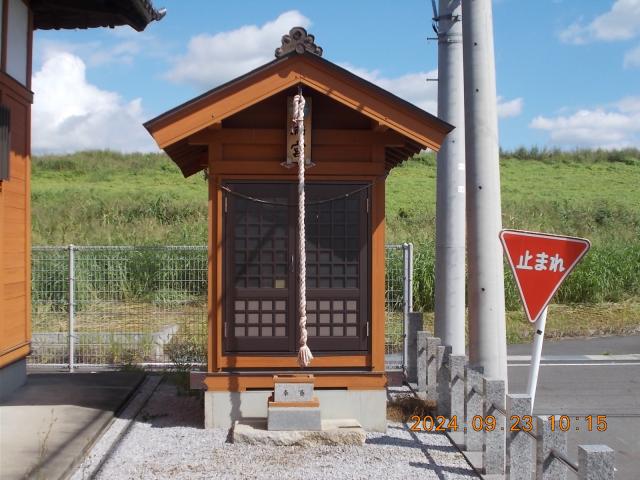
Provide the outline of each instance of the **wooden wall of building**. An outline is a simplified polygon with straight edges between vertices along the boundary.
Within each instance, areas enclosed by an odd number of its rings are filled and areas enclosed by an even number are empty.
[[[0,368],[24,357],[30,352],[31,328],[30,270],[30,241],[30,108],[32,101],[32,95],[30,91],[5,73],[0,72],[0,102],[9,108],[11,113],[11,132],[10,179],[0,182]]]

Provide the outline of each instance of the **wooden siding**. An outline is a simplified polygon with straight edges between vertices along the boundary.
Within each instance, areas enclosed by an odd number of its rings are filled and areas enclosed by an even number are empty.
[[[375,373],[367,372],[326,373],[313,371],[314,379],[314,387],[319,388],[329,388],[355,390],[376,390],[385,389],[387,381],[384,372]],[[274,382],[272,374],[260,374],[253,372],[240,374],[218,373],[208,374],[203,381],[205,389],[209,391],[231,391],[238,392],[250,390],[273,390]]]
[[[30,272],[30,109],[33,94],[7,75],[0,72],[0,101],[11,110],[11,137],[10,178],[0,183],[0,368],[28,355],[30,351],[31,329]]]

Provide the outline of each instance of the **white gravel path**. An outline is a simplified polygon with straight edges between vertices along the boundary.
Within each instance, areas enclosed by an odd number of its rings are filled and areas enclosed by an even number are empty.
[[[102,479],[265,479],[386,479],[473,479],[478,478],[461,455],[443,433],[411,433],[405,424],[390,422],[387,433],[368,433],[366,445],[359,447],[256,447],[227,443],[228,430],[224,429],[203,430],[203,409],[197,397],[177,396],[175,386],[164,382],[156,391],[131,428],[95,478]]]

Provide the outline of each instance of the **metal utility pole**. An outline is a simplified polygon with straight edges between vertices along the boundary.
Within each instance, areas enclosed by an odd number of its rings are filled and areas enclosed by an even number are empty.
[[[462,0],[465,112],[466,142],[467,231],[469,314],[469,356],[471,365],[484,367],[484,375],[507,381],[507,366],[504,291],[503,256],[499,236],[502,227],[500,185],[498,124],[497,117],[495,67],[491,0]]]
[[[438,117],[454,126],[454,130],[446,137],[437,156],[435,302],[435,334],[446,345],[452,345],[452,354],[465,354],[465,149],[463,61],[461,0],[439,0],[439,13],[434,10],[434,19],[437,23],[438,43]]]

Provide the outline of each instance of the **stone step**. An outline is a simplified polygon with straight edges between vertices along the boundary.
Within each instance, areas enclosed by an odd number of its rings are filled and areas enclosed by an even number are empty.
[[[313,407],[293,407],[289,406],[285,407],[276,407],[268,406],[267,429],[270,431],[296,431],[300,430],[311,431],[319,431],[322,429],[321,416],[321,411],[319,406]]]
[[[283,446],[348,445],[364,445],[366,438],[366,433],[358,421],[351,419],[342,419],[322,420],[322,429],[318,431],[275,431],[267,429],[267,421],[263,419],[235,421],[232,434],[233,443],[255,445]]]

